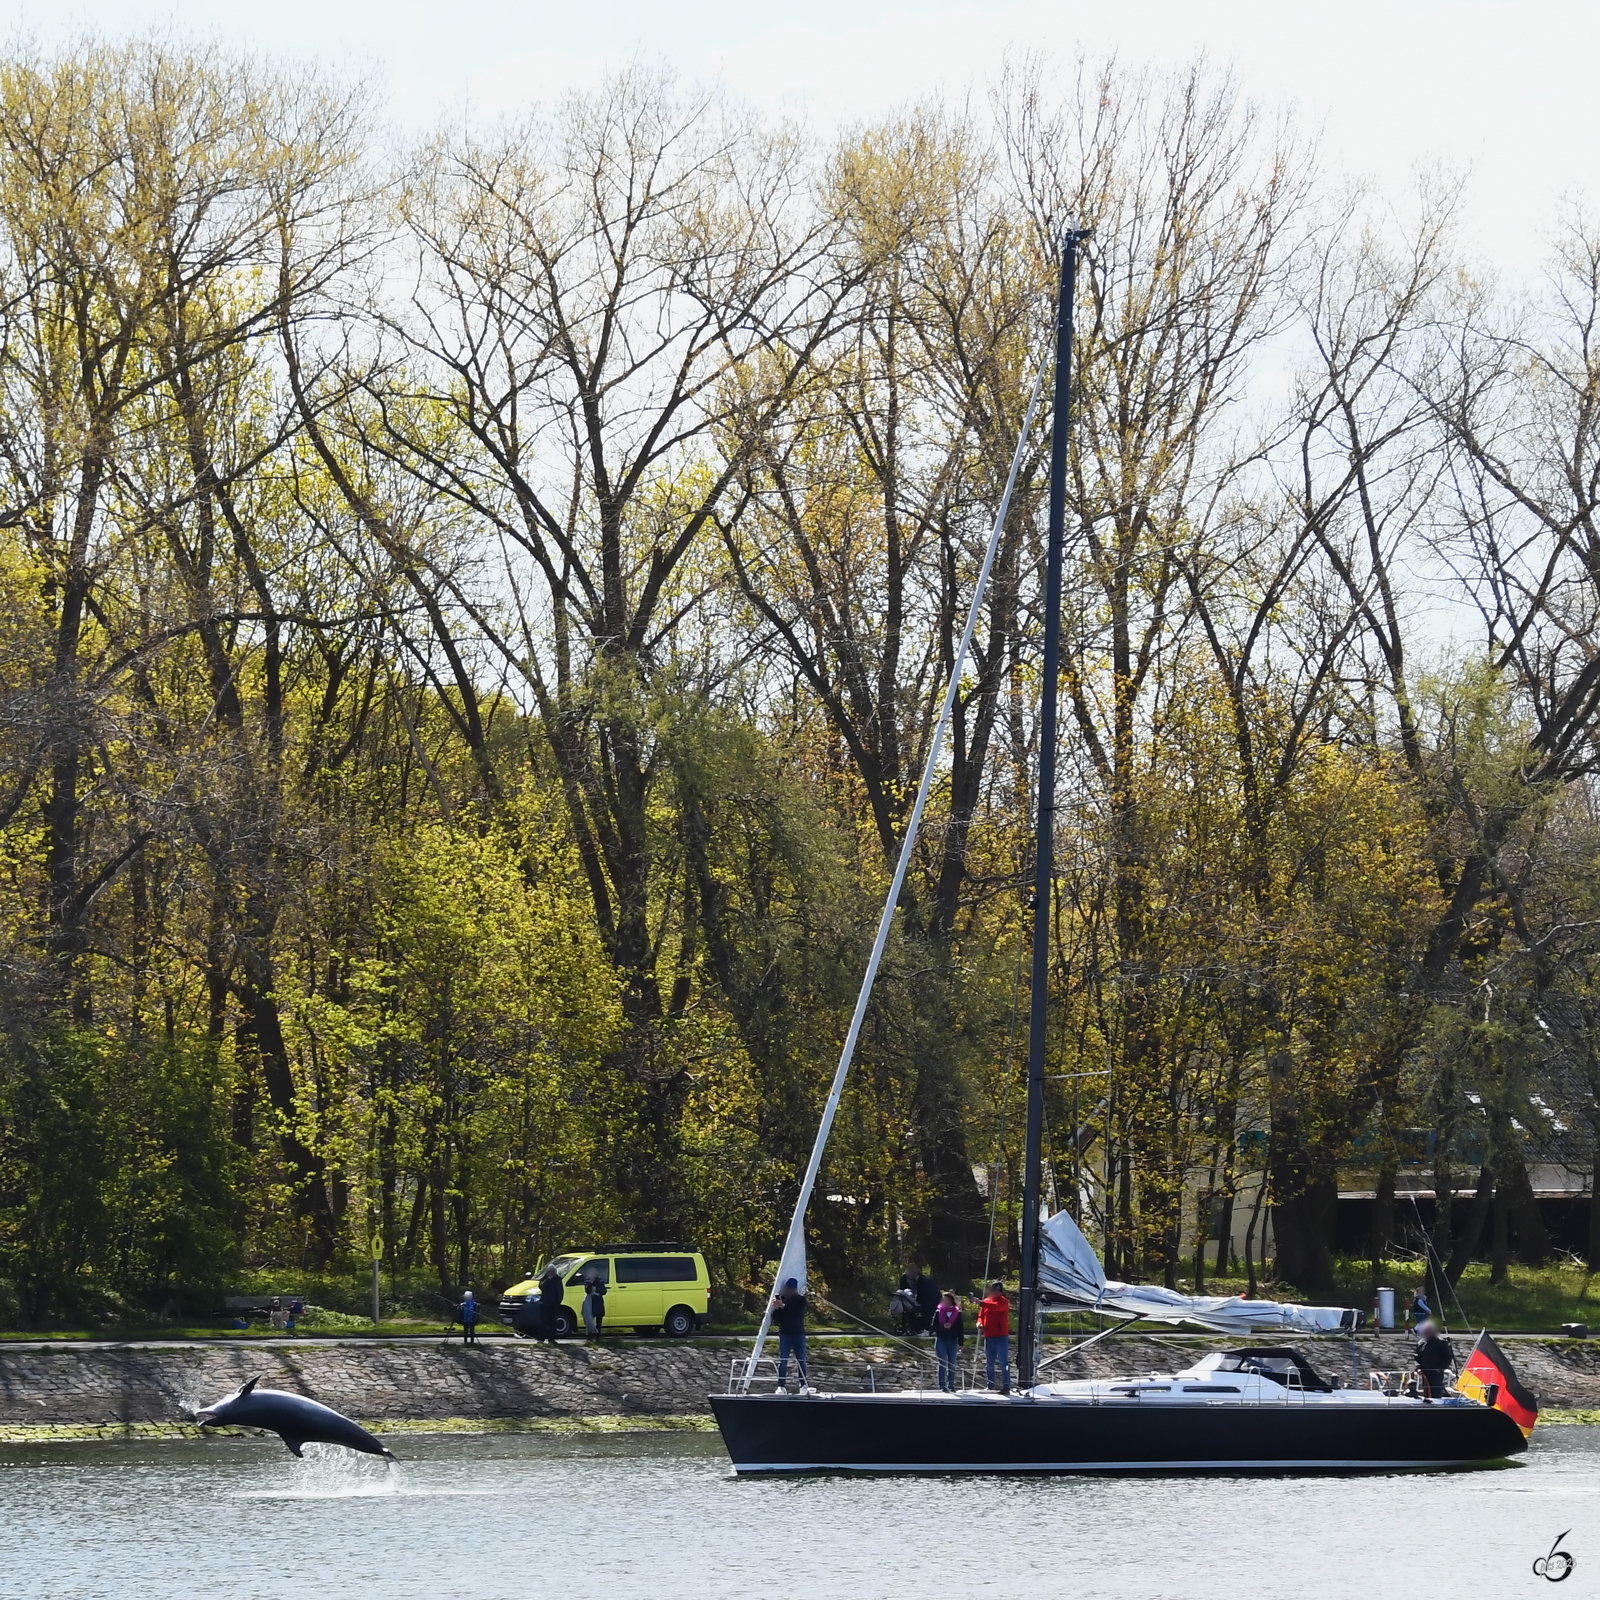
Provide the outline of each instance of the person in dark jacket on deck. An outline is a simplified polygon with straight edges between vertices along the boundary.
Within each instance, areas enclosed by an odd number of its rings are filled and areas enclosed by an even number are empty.
[[[945,1291],[934,1314],[932,1327],[938,1364],[938,1378],[941,1391],[953,1394],[958,1391],[959,1357],[965,1339],[964,1318],[954,1292]]]
[[[805,1320],[808,1299],[799,1291],[797,1279],[792,1277],[785,1281],[781,1291],[772,1301],[773,1319],[779,1337],[779,1357],[777,1373],[777,1390],[786,1390],[788,1362],[792,1354],[796,1359],[799,1390],[805,1392],[808,1386],[807,1380]]]
[[[558,1334],[558,1316],[563,1303],[563,1287],[561,1277],[552,1264],[545,1268],[539,1279],[541,1338],[547,1342],[556,1342]]]
[[[1445,1382],[1450,1368],[1454,1363],[1453,1348],[1449,1340],[1443,1337],[1432,1317],[1427,1317],[1418,1325],[1415,1336],[1416,1362],[1420,1377],[1420,1386],[1424,1400],[1441,1400],[1445,1393]]]

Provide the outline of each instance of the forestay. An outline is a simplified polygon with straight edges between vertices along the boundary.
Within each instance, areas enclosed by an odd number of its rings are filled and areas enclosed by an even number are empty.
[[[1238,1297],[1188,1296],[1159,1287],[1108,1281],[1093,1248],[1066,1211],[1049,1218],[1041,1230],[1039,1287],[1046,1300],[1113,1315],[1173,1323],[1189,1323],[1222,1333],[1241,1335],[1259,1331],[1310,1333],[1353,1331],[1362,1321],[1359,1313],[1347,1308],[1310,1306]]]

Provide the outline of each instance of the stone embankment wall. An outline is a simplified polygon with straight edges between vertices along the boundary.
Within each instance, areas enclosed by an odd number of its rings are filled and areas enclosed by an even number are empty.
[[[282,1343],[95,1346],[0,1346],[0,1433],[18,1437],[55,1428],[182,1424],[201,1405],[224,1396],[255,1374],[265,1386],[301,1392],[374,1425],[478,1420],[534,1423],[567,1419],[671,1419],[705,1414],[708,1394],[724,1390],[737,1344],[619,1342],[606,1347],[547,1346],[496,1339],[471,1350],[445,1343]],[[1600,1408],[1600,1344],[1507,1339],[1503,1342],[1523,1379],[1548,1407]],[[913,1387],[931,1381],[931,1363],[920,1363],[899,1348],[836,1347],[817,1339],[812,1346],[812,1382],[820,1387],[846,1389]],[[1051,1377],[1117,1376],[1169,1370],[1228,1340],[1133,1337],[1109,1340],[1051,1365]],[[1408,1369],[1409,1345],[1403,1338],[1365,1338],[1355,1344],[1360,1380],[1375,1368]],[[1325,1372],[1350,1377],[1350,1346],[1342,1340],[1308,1342],[1306,1351]]]

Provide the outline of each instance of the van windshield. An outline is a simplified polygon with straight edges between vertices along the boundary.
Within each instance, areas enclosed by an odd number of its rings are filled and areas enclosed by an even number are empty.
[[[564,1279],[570,1268],[579,1261],[580,1257],[573,1254],[566,1254],[555,1258],[549,1263],[547,1268],[541,1270],[541,1277],[543,1271],[552,1269]]]

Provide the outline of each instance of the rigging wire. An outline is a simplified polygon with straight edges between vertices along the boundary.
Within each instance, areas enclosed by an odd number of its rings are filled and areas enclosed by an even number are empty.
[[[966,663],[1026,448],[1050,364],[1048,357],[1040,363],[974,591],[959,646],[955,653],[937,727],[930,741],[927,756],[862,983],[798,1195],[777,1268],[775,1290],[784,1283],[786,1272],[803,1279],[805,1272],[805,1217],[869,1004],[875,979],[889,937],[965,670]],[[747,1391],[771,1328],[774,1302],[769,1298],[748,1361],[744,1385]]]
[[[882,1329],[831,1301],[825,1295],[813,1294],[819,1305],[833,1314],[854,1322],[894,1344],[900,1345],[914,1354],[920,1362],[928,1362],[934,1358],[925,1349],[888,1330]]]
[[[1449,1277],[1445,1264],[1435,1251],[1432,1238],[1423,1222],[1415,1190],[1407,1190],[1405,1195],[1415,1215],[1418,1231],[1423,1242],[1425,1262],[1430,1268],[1435,1284],[1444,1283],[1460,1317],[1460,1326],[1465,1330],[1470,1328],[1470,1322],[1460,1301],[1455,1284]],[[1389,1139],[1391,1149],[1397,1151],[1399,1147],[1389,1120],[1387,1107],[1380,1102],[1379,1115]],[[1453,1193],[1441,1201],[1436,1182],[1435,1194],[1436,1220],[1439,1205],[1453,1206]],[[1441,1305],[1438,1309],[1442,1315],[1445,1308]]]

